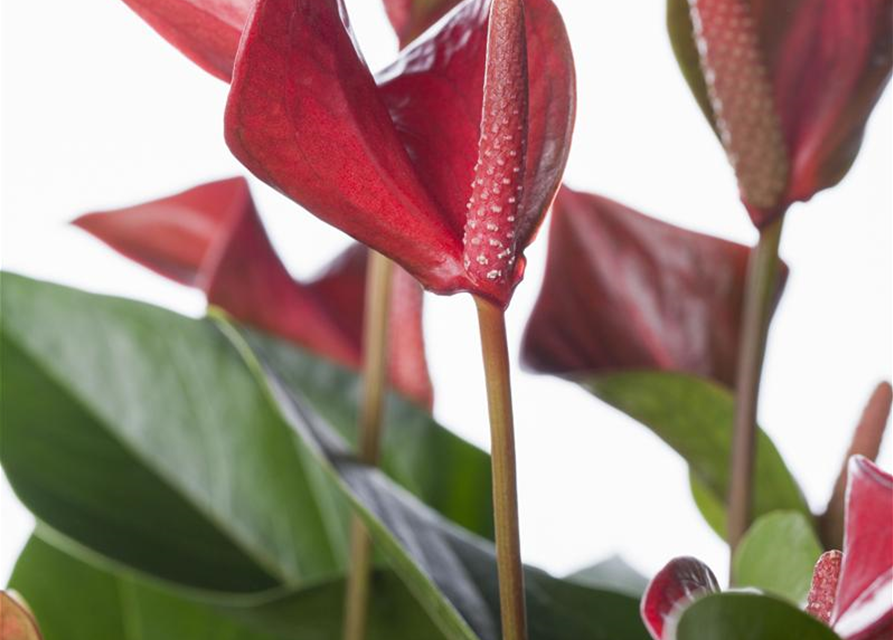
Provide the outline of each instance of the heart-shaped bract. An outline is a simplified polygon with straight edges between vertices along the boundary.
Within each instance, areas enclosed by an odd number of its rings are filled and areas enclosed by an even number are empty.
[[[553,207],[546,272],[540,295],[529,320],[523,343],[523,356],[529,367],[541,372],[564,375],[648,369],[682,372],[712,378],[731,387],[736,369],[748,247],[670,225],[600,196],[576,192],[564,187]],[[779,296],[787,273],[783,267],[779,285]]]
[[[225,120],[226,139],[232,151],[251,171],[319,217],[401,264],[429,290],[446,294],[467,290],[505,307],[524,272],[523,250],[534,236],[557,191],[568,155],[575,111],[574,69],[569,42],[559,13],[550,0],[466,0],[403,51],[394,63],[374,77],[357,48],[342,0],[259,0],[246,19],[245,4],[204,0],[139,0],[141,15],[156,16],[150,22],[166,38],[220,77],[233,76]],[[175,20],[178,5],[210,16],[194,23]],[[234,54],[230,45],[242,19],[241,44]]]
[[[854,456],[849,461],[844,546],[836,597],[830,623],[837,633],[847,640],[880,640],[893,636],[893,477],[863,456]]]
[[[176,195],[119,210],[87,214],[74,222],[125,256],[177,282],[203,290],[210,304],[220,307],[235,318],[292,341],[320,355],[357,370],[361,363],[367,249],[355,244],[334,261],[318,279],[306,284],[294,280],[281,262],[265,232],[244,178],[234,178],[205,184]],[[391,379],[397,389],[421,404],[430,407],[433,395],[425,358],[422,331],[422,289],[402,269],[394,269],[389,327]]]

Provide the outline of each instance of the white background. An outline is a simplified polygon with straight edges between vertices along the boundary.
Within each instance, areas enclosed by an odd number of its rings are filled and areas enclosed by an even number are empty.
[[[65,222],[80,213],[143,201],[241,171],[223,144],[221,118],[227,87],[188,62],[117,0],[2,2],[2,260],[4,268],[93,290],[135,297],[196,315],[203,310],[201,297],[127,263]],[[874,384],[891,376],[891,99],[888,91],[870,124],[863,152],[843,185],[791,210],[781,251],[793,270],[772,331],[760,416],[817,509],[826,501],[852,429]],[[702,522],[688,494],[685,463],[650,432],[568,383],[514,370],[524,559],[559,574],[617,552],[649,575],[674,555],[695,554],[725,575],[725,547]],[[725,158],[684,84],[667,42],[662,1],[557,0],[568,24],[578,67],[579,108],[575,141],[566,179],[571,186],[604,194],[666,220],[750,244],[756,236],[736,196],[736,188]],[[469,297],[428,298],[425,320],[430,358],[437,392],[436,417],[476,444],[488,447],[485,404],[473,306]],[[277,246],[296,276],[309,276],[346,244],[346,238],[256,181],[253,190]],[[368,61],[375,68],[387,63],[397,46],[377,0],[347,2]],[[33,521],[0,478],[0,584],[4,584]],[[510,339],[516,348],[542,278],[545,244],[544,233],[529,251],[529,277],[519,288],[509,311]],[[886,446],[881,464],[891,468],[891,447]]]

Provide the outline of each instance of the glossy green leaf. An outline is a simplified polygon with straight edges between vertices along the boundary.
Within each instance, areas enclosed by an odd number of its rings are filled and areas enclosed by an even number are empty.
[[[231,327],[229,334],[260,379],[264,381],[283,416],[299,436],[302,444],[317,455],[321,466],[329,470],[365,522],[371,536],[396,573],[400,575],[441,630],[450,638],[498,638],[498,590],[494,549],[489,542],[471,535],[443,521],[411,496],[400,491],[385,479],[380,471],[359,464],[347,454],[347,447],[314,413],[299,391],[286,385],[287,373],[281,367],[286,360],[279,353],[286,346],[254,331]],[[532,637],[547,639],[593,637],[647,638],[638,616],[638,599],[611,592],[587,588],[561,581],[528,567],[526,571],[528,608]]]
[[[704,597],[685,610],[680,619],[674,635],[675,640],[841,640],[830,628],[794,606],[778,599],[758,594],[729,592]]]
[[[294,593],[272,593],[268,596],[204,600],[197,593],[192,597],[111,567],[90,563],[47,542],[33,535],[17,562],[10,585],[25,594],[43,628],[45,640],[168,640],[181,638],[191,640],[271,640],[285,638],[316,640],[339,638],[344,584],[340,579],[311,586]],[[414,640],[441,637],[401,582],[391,572],[379,571],[373,577],[373,601],[368,622],[369,640]]]
[[[754,522],[737,548],[733,563],[733,570],[737,586],[752,587],[786,598],[798,605],[805,603],[810,587],[814,566],[823,550],[811,522],[798,512],[776,512],[765,515]]]
[[[8,275],[4,279],[4,349],[17,349],[16,360],[4,372],[3,464],[12,482],[27,504],[55,529],[119,563],[193,586],[220,589],[210,562],[202,573],[191,567],[202,551],[184,537],[182,547],[164,546],[170,504],[182,518],[191,507],[197,514],[183,524],[219,538],[219,566],[233,565],[242,546],[252,549],[244,564],[251,569],[256,555],[271,558],[277,570],[296,556],[333,548],[330,537],[320,542],[313,531],[343,541],[346,537],[346,508],[349,503],[363,516],[381,551],[445,639],[496,638],[498,598],[493,544],[451,524],[378,471],[356,463],[344,439],[307,400],[303,390],[285,383],[293,376],[279,351],[294,348],[225,323],[193,320],[138,303],[91,295]],[[529,568],[528,595],[533,639],[558,640],[583,637],[646,638],[634,598],[566,583]],[[229,514],[244,489],[231,483],[268,481],[279,497],[296,485],[306,490],[307,501],[283,500],[271,506],[264,495],[249,513]],[[331,576],[291,582],[301,593],[342,576],[337,566]],[[227,590],[256,591],[258,584],[227,578]],[[243,611],[249,622],[268,625],[268,608],[258,622],[253,611]],[[272,472],[285,459],[293,472],[280,478]],[[252,479],[239,467],[249,459]],[[263,466],[263,455],[271,455],[271,470]],[[65,410],[81,411],[73,422]],[[143,535],[135,546],[127,534]],[[276,445],[275,454],[266,449],[267,440]],[[278,613],[287,615],[291,609],[284,603]],[[133,488],[134,477],[147,486]],[[341,613],[324,611],[327,620]],[[214,432],[206,428],[214,417]]]
[[[489,455],[437,424],[427,412],[396,394],[389,394],[383,436],[382,469],[402,486],[460,526],[489,539],[493,538],[492,496]],[[302,395],[327,423],[351,444],[355,445],[358,401],[361,391],[361,379],[355,373],[314,357],[288,343],[254,332],[252,338],[263,346],[270,363],[288,387],[301,390]]]
[[[339,573],[346,561],[345,504],[332,496],[313,466],[303,470],[288,431],[232,348],[212,322],[188,320],[163,310],[3,275],[4,421],[2,463],[16,491],[37,515],[59,530],[108,556],[176,582],[225,591],[257,591],[280,583],[295,584]],[[385,466],[413,492],[479,533],[491,533],[488,456],[440,427],[404,401],[391,400],[394,422],[384,445]],[[289,372],[346,432],[353,430],[352,404],[336,400],[356,387],[355,377],[294,348],[290,351]],[[445,488],[466,469],[468,478],[452,493]],[[155,527],[162,507],[169,525]],[[121,390],[111,394],[108,380],[117,381]],[[66,318],[66,332],[58,331],[60,317]],[[84,463],[67,464],[73,456]]]
[[[636,598],[641,598],[648,584],[649,580],[635,569],[619,556],[613,556],[604,560],[570,574],[565,578],[569,581],[594,588],[609,589],[624,593]]]
[[[589,378],[582,383],[601,399],[645,425],[674,449],[688,462],[692,476],[699,483],[695,493],[701,492],[698,502],[705,506],[705,518],[722,531],[725,527],[717,521],[716,505],[724,505],[727,496],[734,404],[733,394],[723,386],[703,378],[683,374],[649,371],[611,374]],[[754,517],[778,510],[793,510],[811,519],[810,511],[799,486],[772,442],[761,429],[757,435],[757,453],[754,494]]]

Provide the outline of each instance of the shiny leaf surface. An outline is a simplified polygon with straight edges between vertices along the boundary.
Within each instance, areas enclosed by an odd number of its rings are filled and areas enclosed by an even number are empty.
[[[33,536],[18,560],[10,583],[29,597],[44,628],[46,640],[81,640],[114,639],[167,640],[183,638],[190,640],[327,640],[340,638],[344,587],[342,579],[324,582],[290,593],[281,590],[244,598],[225,597],[183,592],[107,565],[96,564]],[[373,576],[375,587],[368,628],[370,640],[410,640],[442,638],[399,580],[389,572],[379,571]]]
[[[838,636],[828,627],[794,606],[783,601],[767,596],[749,593],[722,593],[708,596],[698,601],[683,612],[674,633],[666,640],[790,640],[794,638],[801,640],[840,640]]]
[[[16,490],[39,515],[68,537],[127,565],[193,586],[222,590],[220,585],[207,575],[192,576],[192,556],[201,557],[201,549],[166,550],[166,557],[122,553],[105,524],[114,516],[156,534],[152,522],[172,519],[166,510],[174,498],[163,497],[151,513],[140,499],[114,502],[132,468],[151,463],[158,468],[154,452],[177,443],[178,461],[191,456],[193,462],[168,469],[168,476],[143,476],[144,492],[166,481],[182,491],[183,476],[193,477],[193,489],[212,487],[218,497],[234,490],[228,483],[246,481],[240,476],[243,461],[255,455],[254,433],[238,454],[220,454],[245,421],[235,413],[216,423],[216,432],[200,431],[194,415],[168,415],[143,395],[150,386],[139,375],[151,375],[157,388],[176,364],[142,353],[143,368],[114,366],[120,359],[157,348],[159,343],[190,340],[189,349],[183,348],[195,370],[180,373],[178,383],[187,394],[195,377],[202,377],[203,412],[212,417],[237,395],[229,385],[244,387],[237,396],[257,397],[249,423],[252,430],[285,436],[276,451],[294,472],[308,481],[308,499],[303,503],[284,495],[274,507],[255,499],[254,516],[239,521],[245,530],[233,532],[228,521],[215,521],[224,540],[260,539],[260,552],[270,552],[273,568],[290,567],[287,560],[314,549],[319,554],[321,541],[308,536],[318,515],[328,526],[326,544],[346,538],[346,502],[362,515],[379,548],[445,638],[495,638],[497,594],[493,545],[448,523],[380,472],[360,465],[348,454],[348,445],[298,388],[284,381],[297,375],[276,355],[296,350],[249,330],[239,330],[221,319],[214,322],[190,320],[146,305],[86,294],[13,276],[4,276],[4,349],[15,346],[65,388],[35,387],[26,378],[17,382],[19,392],[8,397],[40,397],[44,406],[58,405],[58,395],[70,395],[112,424],[108,439],[128,437],[127,445],[101,451],[101,460],[89,437],[80,448],[59,446],[52,432],[42,438],[34,425],[57,422],[84,439],[91,427],[73,426],[58,415],[35,416],[33,407],[5,406],[3,464]],[[643,637],[633,598],[571,584],[528,568],[528,601],[534,638]],[[63,505],[66,498],[79,498],[78,476],[87,467],[96,479],[91,493],[99,506],[87,522],[80,515],[83,504]],[[39,473],[44,486],[36,487],[39,481],[26,475],[35,461],[56,456],[59,461],[44,468],[68,468],[78,471],[62,483],[53,474]],[[133,432],[133,406],[144,406],[164,426]],[[217,460],[240,461],[208,486],[198,472]],[[292,517],[306,520],[292,530],[301,534],[290,541],[290,548],[268,547]],[[230,506],[236,496],[206,505],[192,493],[183,492],[185,507],[208,509]],[[304,573],[291,579],[292,586],[311,587],[341,574],[334,566],[330,576],[309,580]],[[289,483],[289,476],[270,474],[273,492]],[[257,591],[265,585],[231,584],[230,591]],[[128,413],[115,413],[117,398],[127,397]],[[268,424],[259,424],[264,406],[275,410]],[[56,329],[56,318],[65,317],[67,330],[63,337]],[[479,499],[488,499],[489,488],[471,487]],[[14,381],[29,362],[13,362]],[[215,560],[223,562],[234,553],[218,548]],[[213,355],[215,367],[205,372],[200,365]],[[250,466],[259,483],[269,476],[257,472],[262,467]],[[228,394],[214,394],[208,388],[227,388]],[[90,366],[91,380],[84,380],[83,367]],[[189,440],[214,433],[214,439]],[[106,532],[107,540],[89,533]],[[101,331],[102,340],[87,338]]]
[[[780,511],[764,515],[752,524],[736,550],[733,563],[733,571],[736,587],[753,587],[788,600],[798,606],[805,602],[810,589],[814,567],[823,550],[811,521],[801,513]]]
[[[697,491],[707,492],[708,507],[703,513],[719,535],[725,535],[725,521],[716,519],[725,504],[728,493],[728,466],[731,454],[731,428],[734,410],[734,397],[728,389],[707,380],[681,374],[645,372],[609,374],[580,379],[581,384],[603,400],[645,425],[677,451],[689,464],[692,477],[698,481]],[[763,431],[758,431],[753,513],[755,517],[777,510],[793,510],[811,519],[811,514],[797,482],[769,437]]]

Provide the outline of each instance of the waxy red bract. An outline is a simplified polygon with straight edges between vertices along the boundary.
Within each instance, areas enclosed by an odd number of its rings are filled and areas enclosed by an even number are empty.
[[[540,295],[529,321],[523,344],[523,356],[529,367],[542,372],[565,375],[649,369],[684,372],[714,379],[731,387],[736,369],[748,247],[677,227],[643,215],[610,199],[562,188],[553,209],[546,274]]]
[[[472,292],[505,306],[524,271],[523,250],[533,238],[558,189],[568,154],[575,112],[575,84],[571,50],[561,17],[550,0],[468,0],[402,52],[393,64],[374,77],[357,48],[342,0],[258,0],[249,17],[247,4],[233,1],[143,0],[133,5],[162,35],[216,76],[233,80],[225,117],[226,140],[235,155],[256,175],[331,224],[401,264],[427,288],[439,293]],[[245,18],[238,52],[231,47],[236,30]]]
[[[120,210],[87,214],[74,222],[127,257],[179,283],[203,290],[210,304],[218,306],[237,319],[294,342],[336,362],[357,369],[362,362],[362,335],[367,249],[357,245],[346,250],[318,279],[306,284],[294,280],[279,259],[264,230],[251,197],[247,183],[242,177],[202,185],[172,196]],[[395,268],[390,319],[390,374],[396,388],[428,408],[432,402],[432,390],[425,359],[422,332],[422,290],[403,270]]]
[[[893,636],[893,477],[862,456],[854,456],[849,463],[844,545],[837,595],[830,623],[836,632],[847,640],[880,640]]]
[[[893,0],[668,0],[669,29],[682,69],[703,109],[711,119],[735,167],[743,200],[756,226],[762,227],[783,213],[792,202],[809,200],[815,193],[839,182],[857,157],[867,119],[888,82],[893,64]]]
[[[524,271],[523,249],[532,239],[558,188],[569,149],[574,110],[574,77],[570,49],[560,15],[549,0],[469,0],[403,52],[393,65],[374,78],[357,50],[342,3],[337,0],[260,0],[246,29],[235,68],[226,114],[226,139],[232,151],[252,172],[325,220],[401,264],[426,287],[441,294],[468,290],[505,306]]]

